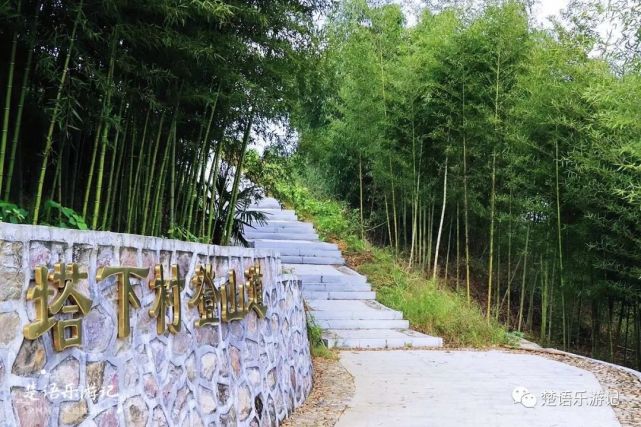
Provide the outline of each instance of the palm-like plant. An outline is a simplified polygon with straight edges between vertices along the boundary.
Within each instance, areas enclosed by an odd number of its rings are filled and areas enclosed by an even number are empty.
[[[244,237],[244,230],[248,227],[253,227],[254,223],[262,225],[266,223],[266,217],[264,213],[256,210],[247,210],[252,204],[262,199],[262,189],[256,185],[245,181],[243,189],[239,190],[234,208],[230,240],[244,246],[248,246],[248,242]],[[211,239],[211,244],[221,244],[225,233],[225,224],[223,219],[228,217],[231,206],[230,202],[232,199],[232,189],[228,187],[226,178],[222,175],[217,178],[217,195],[213,205],[218,213],[218,216],[221,220],[215,222]]]

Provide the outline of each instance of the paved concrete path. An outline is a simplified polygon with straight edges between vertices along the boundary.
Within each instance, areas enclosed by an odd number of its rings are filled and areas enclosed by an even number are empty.
[[[547,391],[554,393],[568,392],[583,402],[582,396],[590,396],[602,390],[593,373],[539,356],[491,351],[483,352],[465,351],[404,350],[400,351],[341,351],[340,361],[354,377],[356,390],[352,400],[336,426],[345,427],[363,426],[426,427],[539,427],[601,427],[620,426],[612,408],[605,403],[601,406],[589,406],[588,398],[579,406],[544,406],[542,394]],[[513,390],[518,387],[525,387],[537,400],[531,409],[513,401]]]

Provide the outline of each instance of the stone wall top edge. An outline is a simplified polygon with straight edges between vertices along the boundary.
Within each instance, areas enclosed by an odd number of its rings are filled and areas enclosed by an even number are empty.
[[[64,242],[70,244],[85,244],[94,245],[128,247],[144,249],[191,252],[205,254],[213,256],[252,257],[259,258],[276,257],[275,250],[248,248],[237,246],[223,246],[177,240],[159,237],[101,231],[69,229],[49,226],[16,224],[0,222],[0,240],[23,242],[36,241],[47,241]]]

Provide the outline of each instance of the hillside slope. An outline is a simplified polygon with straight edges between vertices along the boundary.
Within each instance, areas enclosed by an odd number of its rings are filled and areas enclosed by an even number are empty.
[[[378,301],[389,307],[403,312],[410,323],[410,327],[423,333],[442,337],[446,346],[455,347],[482,347],[509,343],[510,337],[502,326],[494,322],[488,323],[475,302],[468,305],[463,296],[448,288],[438,280],[434,281],[426,277],[422,272],[415,269],[408,269],[403,259],[396,259],[391,249],[376,247],[358,236],[356,214],[336,201],[316,196],[306,187],[298,183],[288,183],[278,182],[273,189],[273,194],[301,217],[313,223],[322,240],[337,244],[342,251],[348,266],[367,276],[376,293]]]

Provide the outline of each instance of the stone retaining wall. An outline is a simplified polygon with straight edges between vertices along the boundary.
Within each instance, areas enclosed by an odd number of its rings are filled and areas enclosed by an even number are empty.
[[[300,282],[289,276],[280,276],[280,260],[270,251],[208,245],[131,235],[0,223],[0,426],[47,426],[70,425],[97,426],[154,426],[275,425],[304,400],[311,390],[312,372]],[[39,265],[53,266],[57,262],[77,262],[89,277],[80,281],[78,288],[93,301],[90,312],[83,318],[83,346],[58,352],[54,350],[50,331],[34,341],[23,338],[23,326],[36,319],[34,302],[26,299],[28,287],[34,287],[34,268]],[[262,320],[252,311],[241,320],[212,326],[194,327],[199,312],[186,304],[193,292],[190,281],[197,263],[212,263],[219,278],[230,269],[236,270],[238,281],[244,282],[244,272],[256,259],[263,269],[264,303],[268,311]],[[97,268],[108,265],[150,267],[150,277],[156,264],[177,265],[186,285],[182,293],[182,330],[176,334],[157,334],[156,321],[147,314],[156,296],[146,280],[131,283],[142,305],[139,309],[131,308],[131,335],[127,338],[118,338],[117,286],[113,278],[96,283]]]

